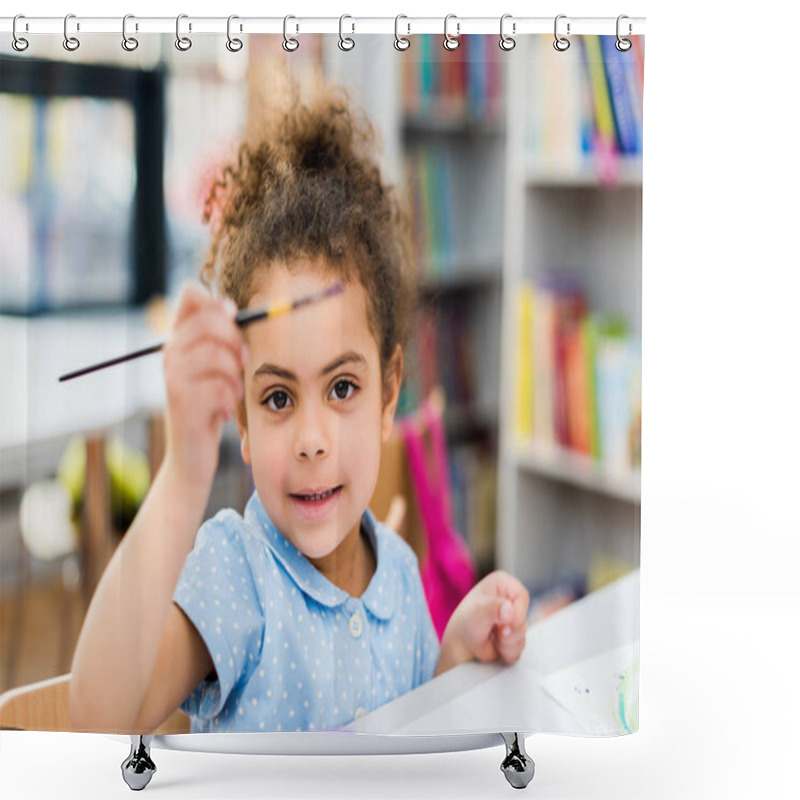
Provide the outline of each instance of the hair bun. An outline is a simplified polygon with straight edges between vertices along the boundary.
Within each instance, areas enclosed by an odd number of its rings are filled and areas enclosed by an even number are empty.
[[[314,86],[307,99],[301,102],[299,85],[289,80],[259,83],[264,93],[251,109],[246,136],[235,160],[224,165],[209,193],[203,218],[211,224],[212,245],[202,275],[242,307],[248,304],[253,273],[277,263],[289,263],[301,256],[325,262],[344,278],[356,277],[366,290],[369,301],[368,315],[379,345],[382,365],[388,364],[397,344],[405,344],[415,303],[413,262],[408,218],[393,188],[383,182],[377,159],[375,131],[363,111],[352,108],[346,89],[323,84]]]

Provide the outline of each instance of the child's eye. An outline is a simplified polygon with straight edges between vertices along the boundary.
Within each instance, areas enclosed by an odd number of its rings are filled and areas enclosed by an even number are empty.
[[[261,403],[272,410],[277,411],[285,409],[290,401],[289,395],[284,390],[277,390],[265,398]]]
[[[335,395],[337,399],[342,400],[348,399],[358,388],[352,381],[346,380],[339,380],[333,385],[332,393]]]

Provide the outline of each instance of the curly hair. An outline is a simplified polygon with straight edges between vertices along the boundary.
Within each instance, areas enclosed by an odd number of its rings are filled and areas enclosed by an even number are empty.
[[[393,186],[385,185],[373,154],[374,132],[366,117],[350,108],[348,95],[343,89],[325,86],[305,105],[295,98],[262,124],[256,136],[240,145],[236,159],[222,168],[207,197],[203,219],[211,226],[212,244],[200,276],[207,285],[216,282],[218,290],[244,308],[252,296],[254,274],[278,262],[289,265],[300,256],[320,261],[346,282],[358,278],[367,292],[369,325],[378,345],[382,371],[387,365],[397,345],[406,343],[416,302],[408,218]]]

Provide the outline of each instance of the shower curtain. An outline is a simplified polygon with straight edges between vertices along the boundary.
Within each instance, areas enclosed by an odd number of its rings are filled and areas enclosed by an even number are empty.
[[[82,616],[114,551],[123,544],[165,457],[163,356],[154,354],[61,383],[58,376],[169,338],[181,287],[198,278],[211,242],[202,214],[221,168],[274,110],[275,75],[290,76],[300,105],[320,82],[346,91],[350,107],[369,121],[375,134],[375,162],[407,222],[408,256],[416,290],[393,431],[419,423],[431,392],[440,392],[448,461],[443,479],[459,573],[457,595],[444,618],[427,581],[409,624],[397,576],[383,562],[382,536],[417,563],[448,572],[424,499],[418,493],[426,434],[420,426],[413,470],[405,456],[392,477],[383,461],[375,482],[407,501],[398,532],[382,526],[386,508],[370,508],[365,536],[376,562],[363,596],[332,587],[304,553],[287,545],[242,455],[241,429],[230,419],[222,429],[216,473],[202,520],[229,508],[249,522],[246,559],[272,548],[276,592],[300,592],[296,605],[281,605],[258,585],[263,565],[235,573],[265,615],[242,639],[243,613],[227,612],[219,637],[230,653],[234,686],[225,686],[218,666],[181,706],[196,731],[286,732],[284,710],[297,707],[297,729],[422,736],[513,731],[613,736],[638,730],[639,559],[641,488],[641,259],[644,37],[607,34],[505,36],[457,33],[455,19],[445,34],[391,35],[325,34],[250,35],[207,36],[139,34],[136,48],[107,33],[67,53],[59,36],[35,39],[26,52],[3,44],[0,92],[2,140],[0,312],[3,384],[3,483],[34,572],[57,585],[77,617],[56,623],[64,655],[54,674],[68,673]],[[433,677],[438,644],[429,615],[441,637],[453,607],[498,571],[514,579],[524,592],[526,641],[514,663],[471,657]],[[43,676],[22,655],[38,624],[26,616],[3,655],[16,688]],[[338,619],[327,643],[305,631],[324,612]],[[290,675],[301,660],[323,702]],[[359,661],[354,646],[363,647],[358,681],[338,669]],[[274,660],[282,662],[282,678],[258,677]],[[247,723],[216,726],[240,712],[246,698]],[[22,497],[36,486],[41,493],[21,514]],[[4,577],[17,567],[4,558]],[[190,724],[178,714],[175,732]]]

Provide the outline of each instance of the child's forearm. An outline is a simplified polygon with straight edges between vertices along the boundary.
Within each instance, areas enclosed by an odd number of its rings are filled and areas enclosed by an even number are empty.
[[[134,724],[148,685],[172,601],[172,596],[186,557],[192,547],[206,507],[211,486],[193,485],[180,476],[167,457],[134,521],[105,571],[93,597],[77,645],[72,666],[70,701],[73,727],[77,730],[124,730]]]

